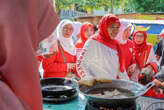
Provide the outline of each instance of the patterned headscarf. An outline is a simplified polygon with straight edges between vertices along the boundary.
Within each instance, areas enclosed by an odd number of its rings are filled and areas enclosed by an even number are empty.
[[[144,59],[144,55],[143,58],[140,57],[143,57],[139,55],[144,52],[146,50],[147,50],[148,47],[146,39],[147,38],[147,34],[146,31],[138,31],[136,29],[133,35],[133,44],[134,42],[133,52],[135,56],[135,58],[141,69],[144,65],[143,63]],[[144,42],[141,44],[140,45],[136,44],[135,39],[137,33],[143,33],[145,37],[144,38]]]
[[[119,18],[114,15],[110,14],[105,16],[101,19],[101,20],[98,26],[98,31],[97,35],[94,36],[93,39],[107,46],[108,47],[118,51],[119,61],[120,67],[120,71],[123,72],[124,72],[124,68],[122,54],[120,46],[118,42],[116,41],[118,40],[115,40],[111,39],[110,35],[108,33],[108,27],[114,23],[118,23],[120,24]]]

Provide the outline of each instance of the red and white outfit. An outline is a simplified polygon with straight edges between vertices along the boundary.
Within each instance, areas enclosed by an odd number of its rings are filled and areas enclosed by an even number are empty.
[[[123,40],[123,37],[122,39],[125,30],[133,25],[131,25],[131,24],[123,20],[119,22],[121,22],[121,24],[118,35],[117,34],[116,40],[120,43],[121,47],[122,54],[126,71],[127,71],[129,66],[135,63],[135,59],[134,59],[132,51],[133,49],[133,42],[131,40],[127,39],[128,40]]]
[[[44,70],[43,78],[44,76],[44,78],[53,77],[65,77],[68,71],[69,73],[69,70],[67,68],[67,63],[75,63],[76,61],[76,51],[75,47],[73,43],[72,37],[66,38],[62,35],[62,29],[65,25],[70,24],[72,24],[72,22],[68,20],[64,20],[62,21],[61,21],[57,28],[57,38],[59,41],[63,51],[65,57],[67,62],[65,63],[60,50],[58,46],[58,52],[54,54],[54,55],[49,58],[47,58],[43,59],[42,65]],[[76,73],[76,69],[74,69],[75,74]]]
[[[81,37],[77,42],[75,46],[76,46],[76,50],[78,57],[80,53],[81,52],[84,45],[87,40],[88,40],[85,36],[85,32],[87,28],[91,28],[93,31],[94,33],[94,29],[92,25],[93,24],[87,23],[86,23],[82,25],[81,28],[80,35]]]
[[[138,65],[135,73],[133,75],[132,73],[131,80],[138,82],[138,74],[140,73],[141,69],[149,65],[151,65],[155,73],[159,72],[158,71],[158,63],[155,56],[154,52],[153,47],[150,43],[149,45],[146,40],[147,36],[146,32],[144,31],[135,31],[133,37],[134,48],[133,49],[133,54],[135,58],[136,62]],[[136,32],[137,33],[139,32],[143,33],[145,37],[144,38],[144,42],[140,45],[136,44],[135,39]]]
[[[150,43],[149,45],[146,40],[147,36],[146,32],[144,31],[135,31],[133,37],[134,46],[133,50],[135,58],[136,61],[138,65],[136,69],[136,72],[133,74],[132,75],[130,79],[134,81],[138,82],[138,74],[140,73],[141,69],[149,65],[151,65],[151,68],[152,66],[154,72],[157,73],[158,71],[158,63],[155,56],[154,52],[153,47]],[[158,94],[155,89],[152,88],[143,95],[147,96],[156,97],[160,97],[160,98],[164,96],[162,94],[160,90]],[[143,33],[145,37],[144,38],[144,42],[141,44],[140,45],[136,44],[135,39],[136,32],[137,33],[139,32]]]
[[[81,78],[86,79],[97,78],[114,79],[118,78],[123,79],[129,79],[127,74],[124,70],[123,64],[122,63],[122,59],[120,47],[119,43],[115,40],[112,40],[109,35],[108,32],[108,28],[111,24],[116,23],[120,23],[118,18],[116,16],[112,15],[105,15],[101,20],[99,24],[99,28],[98,33],[91,38],[87,40],[87,41],[77,62],[77,68],[76,68]]]

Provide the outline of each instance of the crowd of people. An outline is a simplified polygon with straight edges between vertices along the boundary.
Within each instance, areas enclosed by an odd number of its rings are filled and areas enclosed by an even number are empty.
[[[154,53],[153,46],[146,41],[147,35],[144,27],[140,27],[140,30],[135,29],[133,34],[131,24],[123,20],[122,21],[116,16],[111,14],[103,16],[98,25],[98,30],[95,30],[95,26],[90,23],[73,22],[69,20],[62,20],[59,24],[59,20],[50,1],[44,0],[45,1],[37,0],[16,0],[18,1],[1,0],[0,8],[1,8],[0,12],[1,16],[0,25],[1,30],[0,33],[0,48],[1,52],[0,67],[0,110],[42,110],[43,108],[41,89],[39,81],[40,81],[38,74],[38,68],[43,68],[43,78],[56,77],[66,77],[70,78],[75,76],[81,79],[89,80],[93,78],[116,79],[120,79],[131,80],[140,83],[140,73],[153,74],[156,86],[164,86],[164,31],[161,32],[160,36],[161,38]],[[153,88],[145,95],[156,97],[164,97],[162,92],[156,93]],[[133,35],[133,39],[129,40],[130,34]],[[38,64],[36,58],[38,58]]]
[[[103,79],[122,79],[134,81],[138,83],[147,84],[148,81],[141,81],[140,73],[152,76],[152,80],[159,86],[164,86],[164,84],[161,80],[153,79],[159,71],[163,64],[163,40],[164,31],[160,35],[161,39],[156,49],[156,52],[154,52],[153,45],[147,42],[147,32],[146,28],[142,26],[138,26],[136,28],[130,23],[123,19],[120,19],[114,15],[110,14],[109,15],[103,16],[98,25],[98,31],[94,30],[94,25],[90,23],[86,22],[82,23],[76,21],[76,22],[64,19],[58,25],[56,29],[53,34],[41,43],[42,45],[40,49],[38,58],[39,64],[42,62],[41,65],[43,69],[43,78],[56,77],[66,77],[70,78],[75,76],[81,79],[89,80],[94,78]],[[153,90],[151,90],[145,95],[149,96],[160,97],[164,97],[155,93],[152,93]],[[129,38],[132,34],[132,40]],[[161,63],[159,65],[159,58]]]

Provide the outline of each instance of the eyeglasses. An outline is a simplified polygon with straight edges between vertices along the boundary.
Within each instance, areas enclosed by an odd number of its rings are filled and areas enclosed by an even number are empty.
[[[73,31],[73,28],[71,28],[63,27],[63,30],[66,31]]]
[[[139,38],[143,37],[144,38],[145,37],[144,34],[136,34],[135,37],[141,37]]]

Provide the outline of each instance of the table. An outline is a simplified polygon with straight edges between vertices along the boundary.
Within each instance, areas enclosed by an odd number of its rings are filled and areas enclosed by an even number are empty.
[[[86,103],[87,101],[85,97],[81,94],[79,94],[79,96],[75,99],[69,102],[61,104],[48,104],[44,103],[43,106],[44,110],[85,110]],[[153,109],[152,108],[147,110],[152,110],[156,108],[154,107],[158,108],[159,107],[164,109],[164,100],[160,99],[153,98],[147,97],[142,97],[144,96],[137,98],[137,100],[136,100],[138,105],[140,105],[141,109],[142,110],[146,110],[147,107],[151,104],[157,102],[161,102],[163,103],[153,106]]]
[[[43,106],[44,109],[49,110],[85,110],[85,106],[87,101],[83,95],[82,94],[78,94],[80,95],[75,99],[69,102],[68,102],[61,104],[48,104],[44,103]]]

